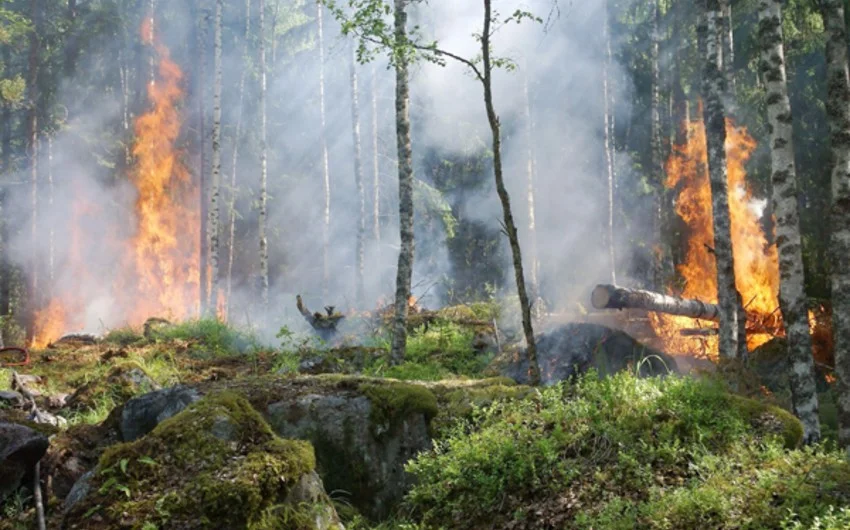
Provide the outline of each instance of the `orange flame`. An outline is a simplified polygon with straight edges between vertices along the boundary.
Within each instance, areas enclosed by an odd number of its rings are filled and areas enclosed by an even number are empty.
[[[756,142],[743,127],[737,127],[731,119],[727,119],[726,128],[727,135],[726,146],[730,213],[736,284],[748,314],[748,347],[752,349],[768,341],[771,337],[782,333],[781,315],[778,311],[778,257],[775,245],[768,244],[761,222],[763,206],[759,205],[746,181],[745,165],[756,146]],[[676,212],[688,226],[689,235],[685,261],[677,269],[685,283],[680,296],[717,303],[716,261],[713,253],[714,239],[710,183],[708,174],[705,129],[701,119],[688,123],[688,143],[683,146],[676,146],[667,164],[667,187],[680,189],[676,204]],[[657,334],[665,341],[665,347],[677,353],[702,354],[712,357],[717,356],[718,341],[716,336],[701,337],[697,340],[680,336],[679,331],[696,326],[694,319],[652,313],[650,317]]]
[[[176,144],[183,123],[178,107],[184,95],[181,86],[183,75],[181,69],[171,60],[168,48],[156,41],[151,18],[147,17],[140,28],[142,42],[153,47],[158,58],[157,81],[148,85],[149,110],[137,118],[134,125],[136,140],[132,152],[136,161],[129,178],[138,192],[135,204],[136,230],[132,237],[118,243],[124,256],[112,280],[113,294],[129,325],[141,325],[149,316],[162,316],[178,319],[184,318],[197,311],[199,292],[199,243],[198,190],[182,160],[183,154]],[[31,346],[39,349],[72,328],[84,325],[82,295],[78,292],[64,292],[54,297],[45,308],[35,314],[35,333]],[[66,266],[80,279],[88,274],[85,266],[82,216],[92,217],[92,207],[78,196],[74,200],[70,247]]]

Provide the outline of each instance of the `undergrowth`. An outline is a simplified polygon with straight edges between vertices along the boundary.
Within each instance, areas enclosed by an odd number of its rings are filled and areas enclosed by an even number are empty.
[[[429,452],[422,454],[406,466],[417,479],[405,502],[414,519],[434,528],[476,528],[486,526],[521,528],[636,528],[659,529],[686,528],[778,528],[781,523],[810,525],[817,517],[845,517],[828,512],[830,507],[850,504],[850,466],[840,454],[823,448],[796,450],[801,434],[799,422],[783,410],[729,394],[717,383],[677,377],[640,379],[626,372],[602,380],[592,373],[581,378],[573,387],[565,384],[541,390],[536,398],[502,403],[474,412],[472,419],[460,423]]]
[[[244,354],[260,348],[259,340],[253,333],[230,326],[220,320],[207,318],[190,320],[160,328],[153,332],[153,337],[158,341],[190,341],[198,343],[199,348],[193,348],[193,352],[198,353],[202,356],[218,356],[232,354]]]

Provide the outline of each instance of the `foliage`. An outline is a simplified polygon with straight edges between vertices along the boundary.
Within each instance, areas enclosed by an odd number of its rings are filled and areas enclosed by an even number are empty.
[[[528,528],[535,528],[535,517],[551,516],[571,528],[647,528],[718,527],[728,521],[740,521],[740,511],[752,519],[752,528],[774,527],[786,514],[785,507],[793,507],[807,522],[833,502],[850,500],[846,479],[850,477],[850,466],[836,453],[818,450],[786,450],[800,442],[800,424],[786,411],[728,394],[720,384],[687,378],[639,379],[625,372],[602,380],[592,372],[571,387],[564,384],[543,390],[531,399],[501,403],[476,412],[471,420],[460,424],[429,453],[423,454],[406,466],[418,479],[406,500],[416,519],[430,525],[463,528],[509,520],[527,520]],[[771,503],[771,493],[783,482],[786,504],[778,507]],[[690,526],[689,517],[709,517],[705,525]],[[708,499],[722,499],[725,512],[712,503]],[[702,504],[699,514],[692,506]]]
[[[190,320],[157,330],[155,334],[156,340],[173,341],[177,340],[198,342],[197,354],[217,356],[235,353],[248,353],[259,348],[259,341],[251,332],[238,329],[230,326],[215,318]]]

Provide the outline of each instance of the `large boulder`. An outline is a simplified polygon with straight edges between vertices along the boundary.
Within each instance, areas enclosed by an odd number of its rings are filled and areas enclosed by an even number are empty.
[[[184,410],[187,406],[199,400],[201,395],[194,389],[181,385],[146,394],[131,399],[125,403],[121,414],[120,431],[123,441],[133,441],[152,431],[160,423]]]
[[[35,464],[41,460],[47,450],[49,443],[48,438],[43,434],[23,425],[12,423],[0,422],[0,503],[24,483],[29,483]]]
[[[570,323],[540,334],[536,337],[537,355],[541,373],[541,384],[551,385],[585,372],[592,368],[602,375],[609,375],[625,369],[638,369],[641,376],[660,375],[678,371],[675,360],[670,356],[640,343],[624,332],[595,324],[581,323]],[[528,364],[525,349],[504,355],[495,361],[494,366],[503,375],[522,383],[527,383]]]
[[[265,528],[332,530],[342,526],[315,470],[315,455],[309,443],[283,439],[274,434],[265,420],[245,399],[229,392],[219,392],[207,395],[178,414],[163,421],[151,432],[133,442],[116,445],[106,450],[93,473],[84,477],[69,496],[63,526],[69,529],[98,530],[155,526],[160,528],[203,529],[223,528],[232,529]]]

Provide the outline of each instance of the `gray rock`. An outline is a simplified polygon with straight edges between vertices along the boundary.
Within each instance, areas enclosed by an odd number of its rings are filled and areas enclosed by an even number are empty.
[[[189,405],[199,400],[201,395],[195,390],[182,385],[153,392],[131,399],[125,403],[121,415],[120,429],[122,440],[126,442],[135,440],[150,432],[161,422],[179,413]]]
[[[287,495],[285,503],[294,506],[306,504],[316,507],[313,520],[316,530],[345,530],[345,529],[327,495],[321,477],[314,471],[302,476],[298,482]]]
[[[679,372],[675,360],[668,355],[643,345],[624,332],[596,324],[578,323],[570,323],[540,334],[536,339],[537,352],[541,373],[541,384],[552,385],[594,368],[602,375],[610,375],[622,370],[640,365],[640,376],[662,375]],[[524,350],[513,355],[500,369],[502,374],[524,384],[528,383],[527,370],[528,365]]]
[[[381,518],[386,516],[409,488],[412,478],[404,470],[404,464],[419,452],[431,447],[427,418],[421,412],[415,412],[383,431],[376,429],[370,420],[372,404],[369,398],[357,392],[338,390],[333,394],[307,394],[291,400],[276,402],[268,406],[267,416],[274,431],[282,437],[309,440],[315,448],[318,468],[329,490],[346,492],[350,495],[349,502],[370,517]]]
[[[13,406],[19,406],[24,404],[24,399],[23,395],[17,392],[13,391],[0,391],[0,403]]]
[[[30,478],[35,464],[43,457],[47,450],[49,442],[47,437],[25,426],[11,423],[0,423],[0,502],[17,489]]]
[[[74,484],[65,499],[63,506],[63,513],[66,514],[77,504],[81,501],[89,494],[91,487],[91,480],[94,474],[93,470],[85,473]]]
[[[27,418],[35,423],[51,425],[57,427],[64,427],[67,423],[67,419],[64,418],[39,409],[32,411]]]

